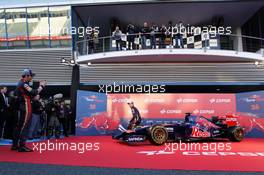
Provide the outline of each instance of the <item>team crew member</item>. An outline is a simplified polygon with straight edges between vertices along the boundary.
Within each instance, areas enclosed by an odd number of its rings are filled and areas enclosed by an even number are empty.
[[[17,109],[19,110],[18,115],[19,117],[17,125],[14,133],[13,144],[11,148],[11,150],[17,150],[20,152],[30,152],[34,151],[30,149],[25,145],[28,135],[28,131],[31,119],[32,112],[31,101],[31,100],[43,90],[46,85],[47,81],[40,81],[38,89],[33,89],[30,85],[31,82],[32,84],[32,80],[35,75],[30,69],[24,69],[22,73],[22,76],[20,81],[19,81],[15,92],[17,96],[19,108]]]
[[[134,129],[135,128],[139,125],[140,125],[142,118],[141,120],[141,116],[138,109],[135,107],[133,102],[131,101],[130,101],[127,103],[131,109],[132,113],[132,117],[133,115],[132,119],[131,119],[127,129],[130,130]]]

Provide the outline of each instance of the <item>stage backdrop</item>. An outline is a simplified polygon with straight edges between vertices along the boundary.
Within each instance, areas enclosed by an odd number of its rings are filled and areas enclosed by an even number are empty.
[[[121,124],[126,128],[132,115],[129,107],[126,103],[128,99],[133,100],[135,105],[139,110],[143,119],[143,124],[172,123],[178,120],[183,120],[185,113],[190,112],[197,115],[201,115],[207,117],[231,114],[237,114],[241,125],[246,128],[247,136],[250,137],[264,137],[264,91],[234,94],[180,94],[176,93],[172,94],[111,94],[107,95],[100,93],[85,91],[78,91],[76,135],[103,135],[110,134]]]

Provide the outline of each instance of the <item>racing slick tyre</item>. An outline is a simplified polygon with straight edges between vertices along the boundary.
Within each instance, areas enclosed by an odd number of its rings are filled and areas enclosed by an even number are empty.
[[[168,133],[165,127],[158,125],[156,125],[152,127],[149,130],[149,140],[152,144],[157,145],[161,145],[165,143],[167,141],[168,137]]]
[[[230,128],[228,135],[228,137],[230,141],[239,142],[243,140],[244,136],[244,132],[243,128],[239,127],[232,127],[234,128]]]

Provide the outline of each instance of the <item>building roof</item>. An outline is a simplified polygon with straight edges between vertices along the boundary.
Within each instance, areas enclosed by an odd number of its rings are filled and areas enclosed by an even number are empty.
[[[45,6],[49,6],[66,5],[70,5],[87,4],[97,4],[114,3],[118,3],[135,2],[152,1],[150,0],[55,0],[57,1],[53,0],[9,0],[7,1],[1,2],[0,7],[1,8],[11,8],[28,7],[32,7]]]

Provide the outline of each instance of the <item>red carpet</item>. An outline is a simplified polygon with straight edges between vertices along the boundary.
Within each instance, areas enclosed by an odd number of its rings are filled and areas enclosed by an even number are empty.
[[[196,155],[183,155],[183,151],[176,151],[175,153],[163,152],[157,152],[160,150],[164,150],[166,146],[154,146],[146,144],[145,145],[129,146],[118,142],[111,139],[111,137],[105,136],[101,136],[97,137],[71,137],[63,139],[59,141],[51,140],[53,143],[57,143],[61,142],[66,143],[71,143],[71,149],[75,149],[75,143],[86,142],[94,143],[99,142],[100,150],[87,151],[82,154],[75,151],[68,151],[64,150],[56,151],[44,151],[42,154],[35,150],[33,153],[20,153],[9,150],[10,146],[0,146],[0,162],[12,162],[44,164],[69,165],[78,166],[91,166],[102,167],[125,168],[165,169],[194,170],[212,170],[235,171],[249,171],[264,172],[264,139],[246,139],[240,143],[231,143],[232,150],[228,151],[218,151],[215,153],[207,153],[208,155],[198,155],[203,154],[202,151],[188,152]],[[153,151],[148,153],[153,155],[147,155],[143,153],[137,153],[144,151]],[[97,144],[92,149],[98,149]],[[87,149],[91,149],[91,148],[89,144]],[[33,147],[32,143],[28,145]],[[224,142],[225,145],[228,142]]]

